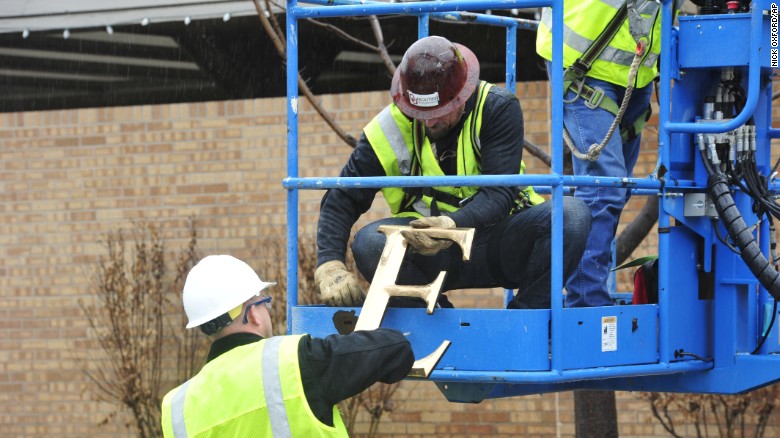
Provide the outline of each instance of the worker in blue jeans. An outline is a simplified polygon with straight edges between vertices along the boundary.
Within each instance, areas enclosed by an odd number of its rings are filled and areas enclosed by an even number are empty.
[[[661,30],[660,3],[650,0],[565,0],[563,8],[564,42],[563,58],[564,78],[564,139],[572,153],[574,175],[582,176],[631,177],[639,155],[642,129],[649,117],[652,82],[658,73],[657,65],[660,53]],[[592,218],[591,230],[582,259],[575,271],[566,282],[566,307],[587,307],[612,305],[607,285],[611,261],[611,249],[621,213],[631,194],[626,188],[608,186],[576,187],[574,196],[588,204]],[[544,8],[537,33],[536,48],[538,54],[547,60],[547,71],[551,73],[552,47],[552,9]],[[676,8],[683,2],[677,0]]]
[[[606,286],[611,266],[611,242],[615,236],[621,213],[631,194],[629,189],[609,186],[582,186],[576,188],[574,196],[586,202],[592,214],[591,229],[583,256],[573,275],[566,282],[567,293],[566,302],[567,307],[587,307],[611,305],[612,301]],[[565,96],[565,100],[572,102],[564,104],[564,125],[574,143],[582,153],[586,153],[590,145],[601,142],[615,117],[611,112],[599,108],[590,109],[584,100],[576,97],[576,91],[570,90]],[[625,143],[617,133],[611,138],[595,161],[573,158],[573,171],[575,175],[631,177],[639,155],[641,138],[639,134]],[[642,117],[648,107],[652,92],[652,86],[648,85],[642,88],[634,89],[623,119],[632,120]],[[626,88],[611,83],[587,77],[584,83],[603,89],[605,94],[617,102],[621,102]]]

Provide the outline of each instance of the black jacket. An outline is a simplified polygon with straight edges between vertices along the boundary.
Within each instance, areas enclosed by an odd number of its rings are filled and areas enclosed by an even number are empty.
[[[304,392],[312,411],[321,422],[333,427],[332,408],[339,402],[361,392],[377,382],[388,383],[398,382],[408,374],[412,367],[414,358],[411,346],[404,336],[396,330],[380,328],[376,330],[358,331],[348,335],[331,335],[324,338],[316,338],[306,335],[301,338],[298,349],[298,355]],[[210,361],[233,348],[262,340],[260,336],[249,333],[235,333],[214,341],[210,349],[207,360]]]

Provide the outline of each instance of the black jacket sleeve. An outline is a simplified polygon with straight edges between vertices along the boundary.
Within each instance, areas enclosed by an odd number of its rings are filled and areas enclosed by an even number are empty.
[[[411,346],[403,334],[396,330],[380,328],[376,330],[358,331],[348,335],[331,335],[325,338],[313,338],[305,335],[299,343],[299,358],[303,387],[310,407],[319,420],[328,425],[333,425],[332,409],[335,404],[361,392],[377,382],[390,383],[398,382],[410,372],[414,361]]]
[[[481,170],[483,175],[498,175],[502,174],[515,175],[519,173],[522,158],[524,135],[523,113],[516,97],[506,89],[495,86],[490,89],[483,111],[483,120],[479,138],[481,147]],[[506,217],[513,207],[518,194],[518,187],[497,186],[495,187],[481,187],[470,202],[460,209],[450,215],[459,227],[472,227],[478,229],[494,225]]]
[[[333,260],[344,261],[350,234],[352,227],[362,214],[366,212],[371,206],[378,189],[336,188],[327,191],[321,201],[317,235],[318,260],[317,265]],[[384,169],[369,142],[363,134],[345,166],[341,171],[340,177],[360,177],[385,176]]]

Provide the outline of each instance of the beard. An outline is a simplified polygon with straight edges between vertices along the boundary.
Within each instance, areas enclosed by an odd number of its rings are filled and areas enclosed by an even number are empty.
[[[426,122],[426,136],[432,141],[437,141],[445,138],[451,135],[455,127],[459,126],[460,120],[463,118],[465,109],[465,104],[458,109],[456,113],[452,113],[440,118],[430,127]]]
[[[427,127],[425,133],[429,140],[433,141],[437,141],[442,139],[446,137],[452,131],[452,126],[445,123],[438,124],[431,127]]]

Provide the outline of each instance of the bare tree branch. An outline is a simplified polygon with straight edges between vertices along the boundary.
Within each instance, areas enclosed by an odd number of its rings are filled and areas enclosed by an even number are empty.
[[[264,0],[266,7],[263,15],[269,19],[273,29],[276,34],[284,44],[282,44],[282,48],[286,45],[285,38],[284,39],[285,33],[274,15],[270,13],[271,9],[272,11],[271,4],[281,9],[284,9],[284,6],[277,3],[269,0]]]
[[[652,229],[658,218],[659,211],[658,204],[658,198],[655,196],[647,196],[645,204],[637,216],[637,218],[626,227],[617,238],[616,243],[616,264],[620,266],[645,238]]]
[[[317,20],[313,19],[306,20],[315,25],[328,30],[334,33],[339,37],[345,40],[353,43],[360,46],[377,53],[381,50],[379,47],[372,45],[363,40],[349,34],[339,27],[334,25]]]
[[[353,149],[357,144],[357,140],[352,136],[345,132],[335,121],[315,97],[302,77],[298,73],[298,85],[301,92],[312,105],[317,112],[333,131]],[[266,32],[271,39],[279,55],[286,64],[287,58],[285,44],[280,31],[275,30],[268,17],[272,14],[266,15],[267,10],[265,5],[261,5],[260,0],[253,0],[261,22]]]
[[[383,61],[391,77],[394,75],[396,67],[392,61],[387,51],[387,48],[384,43],[383,31],[376,16],[372,15],[369,18],[373,32],[377,42],[377,53]]]
[[[526,140],[524,140],[523,146],[525,150],[535,157],[540,160],[550,168],[552,164],[551,157],[547,153],[538,146]]]
[[[669,400],[664,398],[664,394],[654,394],[650,393],[649,400],[653,415],[661,424],[666,431],[676,438],[682,438],[675,431],[674,423],[668,412],[668,408]]]
[[[157,435],[160,416],[160,404],[162,397],[162,365],[163,343],[168,337],[164,331],[163,317],[166,300],[163,295],[171,290],[165,280],[165,246],[158,229],[152,224],[137,225],[132,255],[126,257],[124,237],[121,230],[108,234],[104,244],[108,254],[100,259],[93,278],[93,289],[96,299],[94,304],[80,304],[101,348],[100,353],[87,353],[82,360],[88,365],[99,358],[99,366],[84,366],[84,371],[101,399],[115,402],[132,412],[133,424],[139,437],[150,438]]]

